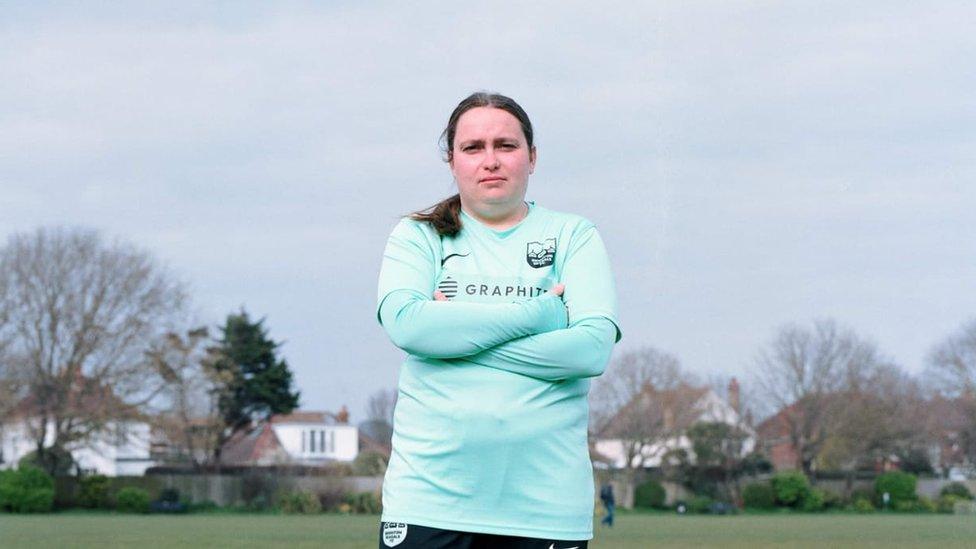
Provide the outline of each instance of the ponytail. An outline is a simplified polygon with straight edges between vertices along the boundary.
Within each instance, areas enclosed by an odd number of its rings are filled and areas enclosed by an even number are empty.
[[[412,213],[409,217],[414,220],[429,223],[440,236],[454,237],[459,233],[462,227],[462,223],[460,218],[461,206],[460,195],[456,194],[426,209]]]

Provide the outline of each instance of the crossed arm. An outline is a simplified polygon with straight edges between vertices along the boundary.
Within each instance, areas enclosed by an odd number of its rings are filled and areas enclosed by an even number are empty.
[[[395,345],[413,355],[450,361],[462,361],[551,381],[601,375],[609,358],[618,328],[610,320],[600,317],[584,318],[567,327],[565,306],[558,294],[552,293],[519,303],[491,304],[451,302],[438,296],[433,300],[414,291],[396,290],[385,298],[380,308],[380,320]]]
[[[558,380],[596,376],[602,373],[619,334],[612,307],[613,283],[603,244],[593,226],[581,226],[567,249],[567,257],[559,279],[567,286],[558,284],[547,294],[514,303],[478,303],[449,301],[434,290],[437,237],[416,223],[400,222],[388,241],[381,270],[378,317],[394,344],[414,356],[469,363],[504,370],[544,380]],[[567,314],[566,303],[575,308],[573,314]]]

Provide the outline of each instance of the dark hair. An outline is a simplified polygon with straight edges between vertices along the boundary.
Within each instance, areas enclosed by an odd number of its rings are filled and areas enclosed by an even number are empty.
[[[533,146],[533,129],[528,116],[519,104],[509,97],[500,94],[487,92],[475,92],[460,102],[451,114],[440,139],[446,162],[453,160],[453,147],[457,124],[461,116],[470,109],[480,107],[498,108],[510,113],[518,120],[530,151]],[[460,219],[461,203],[458,193],[426,209],[415,212],[410,215],[412,219],[429,223],[439,235],[453,237],[461,230],[462,224]]]

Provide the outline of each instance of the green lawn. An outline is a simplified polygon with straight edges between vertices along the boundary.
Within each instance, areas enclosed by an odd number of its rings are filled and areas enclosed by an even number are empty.
[[[304,547],[352,549],[377,548],[378,517],[325,515],[311,517],[266,515],[246,515],[134,516],[103,514],[56,514],[36,516],[0,515],[0,547],[38,549],[48,547]],[[709,546],[736,547],[976,547],[976,517],[937,515],[756,515],[717,517],[630,514],[621,516],[613,529],[599,527],[590,548],[696,547]]]

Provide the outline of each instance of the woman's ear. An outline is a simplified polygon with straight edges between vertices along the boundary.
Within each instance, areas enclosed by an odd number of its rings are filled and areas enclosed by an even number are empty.
[[[529,174],[532,174],[534,172],[537,156],[536,146],[532,146],[530,150],[530,157]]]

